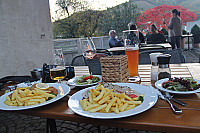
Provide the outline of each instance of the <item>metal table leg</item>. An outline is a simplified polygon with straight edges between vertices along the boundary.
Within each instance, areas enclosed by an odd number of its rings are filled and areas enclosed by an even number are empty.
[[[50,129],[50,133],[57,133],[57,129],[55,119],[51,119],[47,118],[46,131],[46,133],[49,133],[49,129]]]
[[[189,44],[189,35],[188,38],[188,51],[190,49]]]

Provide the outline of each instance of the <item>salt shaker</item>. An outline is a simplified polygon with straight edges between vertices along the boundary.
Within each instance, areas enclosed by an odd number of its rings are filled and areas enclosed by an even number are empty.
[[[157,57],[157,58],[159,66],[158,71],[158,80],[166,78],[171,78],[171,71],[169,65],[170,60],[171,56],[170,54],[162,54]]]
[[[152,53],[148,55],[150,55],[150,57],[152,66],[151,67],[151,80],[152,82],[157,81],[158,69],[158,65],[157,56],[161,55],[163,53]]]

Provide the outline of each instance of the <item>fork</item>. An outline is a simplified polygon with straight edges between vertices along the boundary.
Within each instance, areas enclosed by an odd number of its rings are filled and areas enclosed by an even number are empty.
[[[165,92],[166,97],[170,100],[172,100],[177,103],[183,106],[186,106],[188,104],[184,102],[177,99],[173,98],[174,97],[170,95],[169,92]]]
[[[169,104],[171,108],[175,114],[182,114],[182,110],[180,109],[175,105],[164,95],[157,89],[156,89],[150,85],[149,87],[153,89],[154,89],[160,99],[161,98],[163,100],[167,101]]]

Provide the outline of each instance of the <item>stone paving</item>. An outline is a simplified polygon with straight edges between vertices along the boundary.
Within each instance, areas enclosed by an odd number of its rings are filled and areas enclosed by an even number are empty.
[[[0,112],[0,133],[45,133],[46,131],[46,119],[44,118],[29,116],[11,113],[4,112]],[[72,122],[60,120],[56,120],[56,122],[58,133],[94,133],[98,132],[98,127],[94,125],[81,123]],[[186,62],[188,63],[190,62],[192,63],[199,62],[200,49],[198,47],[197,49],[185,50],[183,50],[183,54],[186,58]],[[154,133],[156,132],[146,131],[138,131],[127,129],[120,129],[122,128],[118,129],[118,133]],[[105,127],[101,126],[100,128],[102,133],[114,133],[117,131],[116,128],[109,127]]]
[[[44,118],[29,116],[17,114],[12,113],[0,112],[0,133],[45,133],[46,131],[46,119]],[[97,133],[98,131],[98,127],[94,125],[90,124],[80,123],[66,121],[60,120],[56,120],[56,124],[58,132],[59,133]],[[119,128],[118,131],[118,133],[154,133],[156,132],[146,131],[137,131],[129,129],[123,129]],[[116,128],[111,127],[107,127],[101,126],[100,129],[101,129],[101,133],[115,133],[117,132]]]

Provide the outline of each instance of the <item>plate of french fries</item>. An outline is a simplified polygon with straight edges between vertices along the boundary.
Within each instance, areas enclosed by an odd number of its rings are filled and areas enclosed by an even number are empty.
[[[146,86],[137,84],[129,83],[113,83],[113,85],[118,85],[122,91],[124,86],[131,88],[132,90],[133,88],[133,92],[137,92],[136,96],[132,97],[130,97],[136,94],[133,94],[129,95],[125,93],[120,93],[115,91],[115,86],[111,89],[109,89],[100,84],[99,85],[90,87],[79,91],[71,96],[68,102],[68,106],[76,113],[83,116],[92,118],[103,119],[109,119],[120,118],[135,115],[143,112],[151,108],[157,102],[158,96],[157,98],[157,93],[152,89]]]
[[[35,84],[30,87],[25,87],[21,86],[10,92],[6,93],[0,97],[0,110],[22,110],[34,108],[46,105],[54,102],[62,98],[67,95],[70,91],[70,89],[68,85],[60,83],[38,83],[41,85],[36,84]],[[36,86],[38,85],[38,89]],[[39,87],[40,85],[40,89]]]

